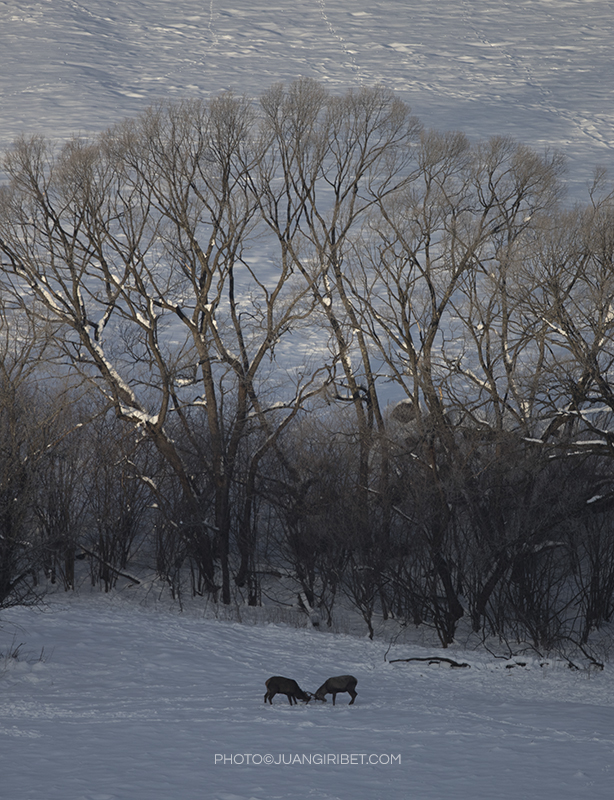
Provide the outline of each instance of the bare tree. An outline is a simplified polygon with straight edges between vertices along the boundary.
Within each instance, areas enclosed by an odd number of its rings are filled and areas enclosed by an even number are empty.
[[[0,298],[0,607],[36,602],[42,592],[38,585],[38,572],[45,562],[48,543],[38,524],[36,513],[40,497],[39,483],[61,437],[62,425],[57,421],[61,405],[35,385],[36,371],[49,351],[49,330],[32,326],[30,320],[21,316],[3,292]]]
[[[200,537],[211,541],[211,555],[220,561],[223,602],[230,602],[230,495],[239,449],[255,424],[266,431],[269,444],[311,391],[301,378],[286,401],[275,398],[279,422],[269,425],[262,385],[265,380],[281,388],[281,379],[271,377],[278,342],[309,313],[303,302],[307,291],[290,285],[291,270],[287,263],[262,275],[253,247],[258,207],[245,175],[259,155],[251,137],[253,118],[246,100],[224,95],[208,104],[190,103],[154,107],[137,120],[120,125],[92,144],[72,140],[56,157],[40,139],[18,142],[5,161],[12,187],[3,191],[0,241],[5,267],[14,276],[16,296],[26,287],[29,298],[23,302],[29,314],[36,315],[36,302],[62,330],[60,341],[66,364],[94,383],[113,406],[117,417],[139,428],[156,447],[179,480]],[[209,431],[209,451],[198,454],[212,477],[215,497],[213,518],[203,519],[199,486],[168,430],[170,414],[183,426],[185,438],[197,449],[193,426],[204,421]],[[211,579],[208,591],[217,591]]]
[[[327,400],[351,407],[357,429],[356,446],[359,457],[355,491],[354,534],[364,551],[373,547],[385,548],[389,527],[387,455],[383,416],[376,387],[376,371],[372,364],[372,352],[347,281],[348,255],[363,223],[374,208],[408,181],[413,165],[412,148],[421,127],[406,105],[383,87],[363,88],[337,97],[331,96],[316,82],[304,78],[286,87],[276,85],[262,97],[263,136],[270,144],[253,185],[263,218],[278,240],[282,260],[302,278],[315,304],[312,320],[318,320],[325,336],[322,349],[328,349],[327,367],[331,383]],[[300,494],[300,480],[295,489]]]
[[[382,198],[355,248],[346,277],[364,330],[390,378],[405,393],[404,415],[411,426],[415,467],[420,465],[432,504],[426,537],[439,587],[431,595],[443,597],[444,641],[451,642],[456,621],[464,614],[447,545],[455,524],[454,502],[462,485],[464,494],[471,493],[472,477],[459,434],[463,426],[505,429],[510,407],[514,406],[519,419],[526,411],[524,388],[518,379],[519,359],[514,360],[510,302],[507,289],[507,277],[531,220],[554,206],[558,191],[559,157],[542,157],[504,138],[473,146],[460,134],[443,134],[425,132],[414,155],[418,167],[401,189]]]

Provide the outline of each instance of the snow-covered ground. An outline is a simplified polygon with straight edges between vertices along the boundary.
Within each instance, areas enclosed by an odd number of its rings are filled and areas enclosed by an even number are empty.
[[[463,130],[473,136],[509,134],[535,147],[552,146],[564,150],[570,161],[570,179],[576,192],[597,161],[613,167],[614,77],[614,3],[610,0],[286,0],[174,0],[0,0],[0,93],[2,97],[1,147],[22,131],[62,138],[78,131],[98,131],[127,116],[134,115],[160,97],[208,96],[227,89],[256,95],[275,81],[290,81],[301,75],[314,77],[334,88],[381,82],[396,90],[429,127]]]
[[[470,668],[429,667],[420,662],[392,664],[385,660],[388,643],[274,624],[244,625],[203,619],[201,615],[145,608],[119,594],[112,596],[51,597],[45,611],[22,608],[2,612],[0,653],[21,645],[19,658],[0,661],[0,795],[8,800],[267,800],[293,798],[316,800],[522,800],[611,799],[614,774],[614,673],[609,666],[602,672],[571,671],[560,663],[540,667],[535,659],[512,669],[487,654],[399,645],[390,650],[387,659],[444,655],[470,663]],[[348,707],[349,695],[339,695],[335,706],[313,702],[290,707],[285,697],[277,695],[272,706],[264,705],[265,679],[276,673],[295,678],[304,689],[313,692],[328,676],[353,673],[358,680],[356,703]]]

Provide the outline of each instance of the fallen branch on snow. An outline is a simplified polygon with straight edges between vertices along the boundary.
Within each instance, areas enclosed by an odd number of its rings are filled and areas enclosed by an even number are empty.
[[[389,663],[406,662],[428,662],[429,664],[442,663],[447,663],[454,668],[468,668],[471,666],[466,663],[457,662],[449,658],[436,656],[434,657],[418,657],[390,660]]]

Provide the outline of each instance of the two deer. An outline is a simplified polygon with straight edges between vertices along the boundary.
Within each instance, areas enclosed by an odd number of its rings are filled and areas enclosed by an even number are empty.
[[[267,692],[264,696],[264,703],[268,700],[271,705],[273,697],[277,694],[286,694],[290,704],[297,704],[297,699],[307,703],[313,698],[326,703],[326,694],[332,694],[334,707],[337,694],[346,692],[350,694],[351,698],[349,705],[353,704],[357,695],[355,688],[358,680],[350,675],[331,677],[322,684],[313,695],[302,690],[295,680],[279,676],[273,676],[266,681]]]

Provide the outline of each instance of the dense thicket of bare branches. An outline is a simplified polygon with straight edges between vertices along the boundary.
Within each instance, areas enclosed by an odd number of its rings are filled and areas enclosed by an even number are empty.
[[[58,149],[39,137],[18,140],[3,161],[8,181],[0,190],[2,277],[0,436],[0,605],[34,596],[41,576],[74,587],[76,558],[89,564],[91,580],[110,590],[136,559],[152,568],[179,599],[184,591],[256,605],[273,582],[330,622],[339,597],[356,607],[372,635],[377,617],[433,626],[445,647],[465,619],[475,633],[525,640],[545,650],[567,640],[583,645],[614,613],[613,459],[614,201],[601,170],[594,173],[585,208],[564,205],[561,158],[500,137],[474,144],[461,134],[424,130],[405,104],[381,86],[332,95],[312,80],[272,88],[257,101],[226,94],[206,102],[162,103],[90,140],[76,138]]]

